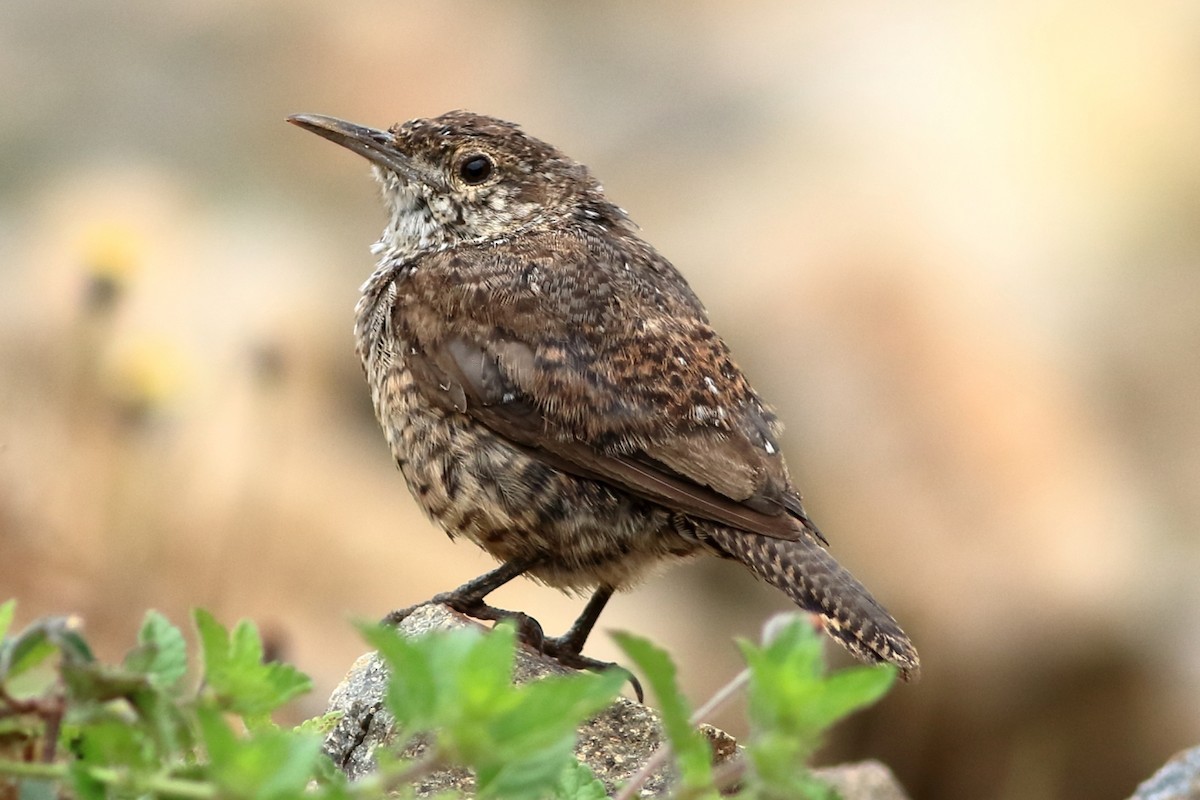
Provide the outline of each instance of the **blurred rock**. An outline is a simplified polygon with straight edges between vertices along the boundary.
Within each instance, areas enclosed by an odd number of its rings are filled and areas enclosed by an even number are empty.
[[[841,765],[833,767],[815,769],[813,773],[832,786],[844,800],[908,800],[908,797],[889,768],[878,761],[868,760],[858,763]]]
[[[1136,791],[1129,800],[1200,800],[1200,746],[1177,754],[1152,777],[1138,786]]]

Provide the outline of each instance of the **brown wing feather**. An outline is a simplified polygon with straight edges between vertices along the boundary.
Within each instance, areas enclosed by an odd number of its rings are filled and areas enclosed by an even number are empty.
[[[623,455],[605,453],[576,440],[562,440],[545,436],[545,419],[526,397],[504,388],[501,364],[480,346],[469,345],[461,339],[454,339],[445,347],[437,348],[418,359],[423,365],[413,372],[428,389],[435,387],[457,410],[462,411],[546,463],[573,474],[614,484],[636,495],[680,511],[777,538],[795,539],[801,534],[796,522],[789,516],[761,511],[725,496],[672,471],[670,464],[635,454]],[[459,398],[466,398],[463,407],[458,406]]]
[[[780,427],[741,374],[690,290],[664,299],[644,277],[650,271],[682,283],[682,278],[648,246],[633,252],[617,252],[603,242],[578,239],[541,244],[533,236],[516,245],[490,248],[472,255],[472,266],[453,281],[461,259],[454,251],[431,255],[398,291],[394,321],[410,349],[405,357],[426,393],[458,409],[561,470],[613,483],[636,495],[680,511],[777,538],[792,539],[814,532],[790,483],[776,438]],[[612,259],[628,269],[589,269],[598,258]],[[452,336],[437,321],[449,318],[465,322]],[[423,275],[438,275],[426,286]]]

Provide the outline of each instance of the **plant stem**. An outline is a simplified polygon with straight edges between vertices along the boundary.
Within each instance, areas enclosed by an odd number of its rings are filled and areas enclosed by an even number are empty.
[[[726,703],[747,683],[750,677],[750,669],[745,669],[717,690],[712,697],[691,716],[689,721],[694,725],[699,725],[704,719]],[[646,763],[630,780],[622,789],[616,800],[632,800],[652,774],[666,763],[671,753],[669,746],[664,743],[651,756]]]
[[[87,770],[92,778],[103,784],[130,788],[142,793],[192,800],[209,800],[218,796],[218,789],[214,784],[198,781],[171,777],[167,775],[131,776],[128,771],[110,768],[92,767]]]
[[[693,714],[690,720],[693,725],[698,725],[714,712],[725,704],[750,680],[750,669],[745,669],[715,692],[711,698]]]
[[[60,780],[66,777],[67,771],[66,766],[62,764],[51,764],[35,762],[0,760],[0,775],[6,775],[29,778]]]
[[[102,784],[132,788],[144,793],[190,800],[210,800],[217,796],[217,787],[212,784],[160,775],[132,778],[127,771],[109,768],[91,767],[87,770],[91,777]],[[64,781],[68,774],[67,765],[60,763],[50,764],[35,762],[0,760],[0,774],[22,778]]]

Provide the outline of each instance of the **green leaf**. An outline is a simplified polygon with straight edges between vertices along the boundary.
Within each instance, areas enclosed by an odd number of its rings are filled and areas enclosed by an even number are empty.
[[[820,744],[824,732],[844,716],[879,699],[895,681],[895,668],[888,665],[851,667],[826,677],[822,660],[822,643],[808,621],[798,617],[781,629],[773,640],[761,647],[743,641],[739,643],[750,669],[749,712],[753,733],[745,746],[754,768],[752,778],[764,787],[767,795],[818,798],[830,796],[828,788],[811,777],[803,765]]]
[[[7,679],[39,666],[57,650],[65,660],[82,663],[95,661],[90,649],[79,632],[80,620],[73,616],[56,616],[38,619],[17,636],[4,640],[0,648],[0,680]]]
[[[151,772],[157,770],[160,764],[156,750],[143,729],[139,726],[128,721],[110,717],[106,719],[95,719],[80,727],[74,748],[82,764],[89,767],[114,768],[120,767],[134,771]]]
[[[8,642],[3,654],[4,658],[0,663],[0,680],[9,681],[40,666],[58,651],[44,627],[36,625],[27,629]]]
[[[438,687],[430,657],[394,629],[373,624],[359,626],[364,639],[375,648],[388,667],[389,675],[386,704],[401,729],[409,734],[432,726],[437,718],[437,709],[439,704]]]
[[[320,737],[286,730],[266,729],[253,732],[247,737],[238,738],[217,710],[202,707],[197,712],[203,739],[210,761],[205,771],[218,787],[218,796],[270,800],[299,797],[318,770],[318,759],[322,759]]]
[[[389,670],[387,705],[401,729],[411,733],[457,726],[464,731],[464,741],[483,733],[480,722],[511,703],[511,679],[515,648],[515,636],[510,626],[502,625],[487,634],[473,627],[446,631],[433,631],[417,638],[407,638],[392,628],[370,625],[360,626],[366,640],[376,648]]]
[[[513,701],[507,710],[500,710],[488,724],[486,744],[480,751],[464,753],[476,769],[480,797],[542,798],[558,784],[564,769],[575,761],[574,750],[577,728],[588,718],[610,705],[628,679],[623,671],[611,670],[606,672],[547,677],[511,689]]]
[[[561,676],[549,676],[512,689],[517,702],[508,709],[496,714],[489,726],[492,738],[512,757],[535,753],[542,749],[554,747],[562,741],[573,742],[577,728],[582,722],[610,705],[625,684],[628,676],[621,670],[608,670],[601,673],[584,673]]]
[[[237,738],[221,713],[212,707],[198,707],[195,712],[201,735],[201,740],[207,752],[210,763],[217,763],[231,760],[235,757],[237,746]]]
[[[491,755],[478,754],[466,761],[476,771],[477,795],[481,800],[489,798],[499,798],[503,800],[539,800],[556,786],[563,771],[569,761],[574,761],[573,737],[558,742],[524,758],[516,757],[504,759],[495,754]]]
[[[467,712],[477,709],[489,710],[504,697],[513,692],[512,678],[515,661],[516,636],[515,629],[511,624],[502,623],[486,634],[479,634],[471,637],[468,645],[460,651],[456,649],[445,676],[455,678],[450,682]]]
[[[711,752],[707,743],[690,721],[690,710],[686,699],[678,687],[675,666],[666,652],[646,639],[624,632],[614,632],[613,638],[630,659],[639,667],[659,701],[664,731],[669,741],[678,763],[681,786],[690,792],[714,792],[712,777]]]
[[[236,664],[249,664],[258,665],[263,663],[264,648],[256,626],[250,620],[240,620],[235,626],[230,638],[229,661]]]
[[[879,699],[893,683],[896,671],[888,665],[852,667],[828,677],[823,676],[822,643],[806,620],[798,619],[782,630],[772,642],[760,648],[747,642],[738,643],[752,671],[749,695],[751,720],[765,727],[783,729],[810,740],[814,750],[822,732],[844,716]]]
[[[61,620],[62,624],[54,628],[51,635],[66,662],[83,664],[94,663],[96,659],[89,646],[81,634],[79,618],[74,617],[66,617]]]
[[[294,732],[305,734],[314,734],[323,737],[332,732],[345,714],[342,710],[328,712],[320,716],[308,719],[293,728]]]
[[[0,643],[4,640],[15,616],[16,604],[16,599],[11,599],[0,605]]]
[[[9,692],[17,696],[31,696],[44,692],[54,681],[49,664],[51,657],[57,654],[64,665],[93,663],[94,658],[86,642],[79,632],[80,623],[77,617],[59,616],[37,620],[16,636],[5,640],[0,647],[0,681],[4,682]]]
[[[231,635],[212,615],[201,609],[194,611],[194,619],[201,641],[207,689],[224,709],[240,714],[248,725],[259,727],[268,723],[268,714],[294,697],[311,689],[311,679],[291,665],[276,663],[262,664],[263,650],[261,640],[253,623],[244,620],[236,625]]]
[[[852,713],[875,703],[885,695],[894,684],[897,672],[891,664],[849,667],[831,675],[825,680],[825,690],[814,713],[828,727]]]
[[[478,797],[511,800],[540,800],[553,792],[567,766],[574,762],[575,731],[583,720],[610,704],[626,681],[623,672],[548,677],[520,686],[511,684],[517,635],[511,625],[502,624],[486,634],[474,628],[434,632],[410,639],[389,628],[362,626],[363,633],[390,669],[387,704],[405,735],[401,740],[423,731],[435,732],[438,756],[461,762],[475,771]]]
[[[70,762],[68,769],[68,780],[71,787],[74,791],[74,796],[82,800],[106,800],[107,796],[105,786],[93,775],[91,770],[86,764],[79,760]]]
[[[322,740],[315,736],[301,736],[288,731],[267,731],[256,733],[251,741],[252,751],[251,758],[259,754],[259,764],[265,766],[266,778],[261,781],[255,794],[259,798],[294,798],[302,796],[308,783],[315,774],[318,758],[324,758],[321,750]]]
[[[158,762],[180,756],[180,751],[191,746],[192,736],[191,727],[184,710],[175,701],[174,694],[156,683],[151,675],[134,671],[124,666],[115,666],[97,662],[83,664],[64,661],[59,668],[63,683],[67,689],[68,722],[84,728],[90,724],[116,720],[122,725],[135,727],[143,733]]]
[[[165,688],[175,687],[187,671],[186,645],[182,632],[157,611],[148,611],[138,634],[138,646],[127,655],[124,662],[127,669],[146,674],[156,683]]]
[[[121,667],[95,662],[87,664],[63,663],[60,669],[63,680],[68,689],[71,702],[80,704],[105,702],[116,699],[128,698],[140,691],[147,689],[150,685],[147,677]]]
[[[553,800],[605,800],[608,796],[605,785],[597,778],[587,766],[573,758],[560,775],[558,784],[554,788]]]
[[[196,608],[193,612],[193,620],[200,638],[203,661],[206,677],[209,673],[225,669],[229,662],[229,633],[207,610]]]

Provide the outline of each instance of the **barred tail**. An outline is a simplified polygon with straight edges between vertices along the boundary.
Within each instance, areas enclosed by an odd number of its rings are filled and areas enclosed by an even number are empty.
[[[704,537],[727,555],[743,563],[756,575],[789,595],[798,606],[821,616],[829,633],[859,659],[869,662],[889,662],[897,666],[905,680],[914,680],[919,674],[919,656],[911,641],[893,618],[852,575],[837,563],[819,543],[807,538],[793,541],[778,539],[736,529],[714,526],[704,532]]]

